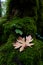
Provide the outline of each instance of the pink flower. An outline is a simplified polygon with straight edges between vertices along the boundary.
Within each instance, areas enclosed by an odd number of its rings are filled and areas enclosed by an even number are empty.
[[[31,35],[27,36],[26,35],[26,40],[25,42],[25,38],[19,37],[16,42],[17,43],[13,43],[14,48],[17,49],[19,48],[20,53],[21,52],[27,47],[30,47],[35,44],[32,43],[33,40],[31,36]],[[30,42],[31,42],[31,43],[30,44]]]

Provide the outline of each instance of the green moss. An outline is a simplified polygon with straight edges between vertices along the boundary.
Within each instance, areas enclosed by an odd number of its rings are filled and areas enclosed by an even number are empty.
[[[24,34],[29,35],[27,34],[32,34],[34,36],[37,31],[36,24],[33,18],[27,17],[20,19],[19,18],[15,18],[11,20],[11,21],[4,24],[3,23],[4,29],[4,31],[5,33],[10,31],[11,34],[12,30],[14,31],[15,27],[21,29]]]
[[[33,19],[34,18],[30,18],[26,17],[27,18],[18,19],[20,18],[13,18],[11,21],[3,23],[2,26],[3,26],[3,30],[2,39],[0,40],[4,41],[2,45],[1,43],[0,50],[0,65],[21,65],[19,64],[26,65],[42,65],[43,63],[43,42],[39,40],[38,41],[35,37],[35,34],[37,30],[35,23]],[[18,36],[17,35],[14,30],[15,30],[15,27],[22,30],[23,31],[23,35],[26,34],[26,35],[30,34],[34,36],[33,37],[34,41],[33,40],[34,46],[32,48],[28,47],[22,52],[20,54],[19,50],[15,50],[12,43],[16,40]]]
[[[18,60],[17,61],[16,63],[15,60],[15,59],[19,59],[19,62],[23,63],[25,65],[29,65],[27,64],[34,65],[39,65],[40,63],[41,57],[43,57],[41,53],[41,56],[40,54],[42,50],[41,50],[43,43],[41,41],[34,39],[33,43],[34,41],[34,45],[31,49],[30,47],[27,48],[22,52],[21,53],[17,50],[15,50],[12,44],[13,43],[15,38],[13,38],[15,37],[11,34],[8,39],[7,43],[6,43],[0,47],[0,65],[4,65],[2,64],[7,65],[12,65],[17,64]]]

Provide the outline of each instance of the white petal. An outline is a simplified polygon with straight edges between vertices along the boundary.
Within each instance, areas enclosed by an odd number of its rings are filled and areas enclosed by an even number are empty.
[[[32,39],[28,41],[30,42],[29,43],[33,41],[33,39]]]
[[[24,47],[21,47],[19,51],[22,52],[24,49]]]
[[[23,38],[22,40],[24,43],[25,39],[25,38]]]
[[[16,49],[20,48],[20,46],[15,46],[15,50]]]
[[[26,40],[31,40],[32,38],[32,36],[30,35],[26,37]]]
[[[26,45],[30,47],[35,44],[33,43],[29,43],[31,44]]]
[[[21,40],[16,40],[20,43],[23,43],[23,41]]]

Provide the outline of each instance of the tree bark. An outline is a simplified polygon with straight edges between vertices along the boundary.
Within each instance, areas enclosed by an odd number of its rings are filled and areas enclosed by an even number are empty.
[[[42,36],[43,36],[43,0],[38,0],[38,5],[39,3],[38,8],[38,12],[37,10],[38,14],[37,26],[38,33]]]

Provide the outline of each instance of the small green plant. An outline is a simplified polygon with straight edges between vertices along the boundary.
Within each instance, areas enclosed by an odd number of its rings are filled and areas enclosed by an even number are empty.
[[[22,35],[23,33],[21,30],[17,29],[15,29],[16,34]]]

